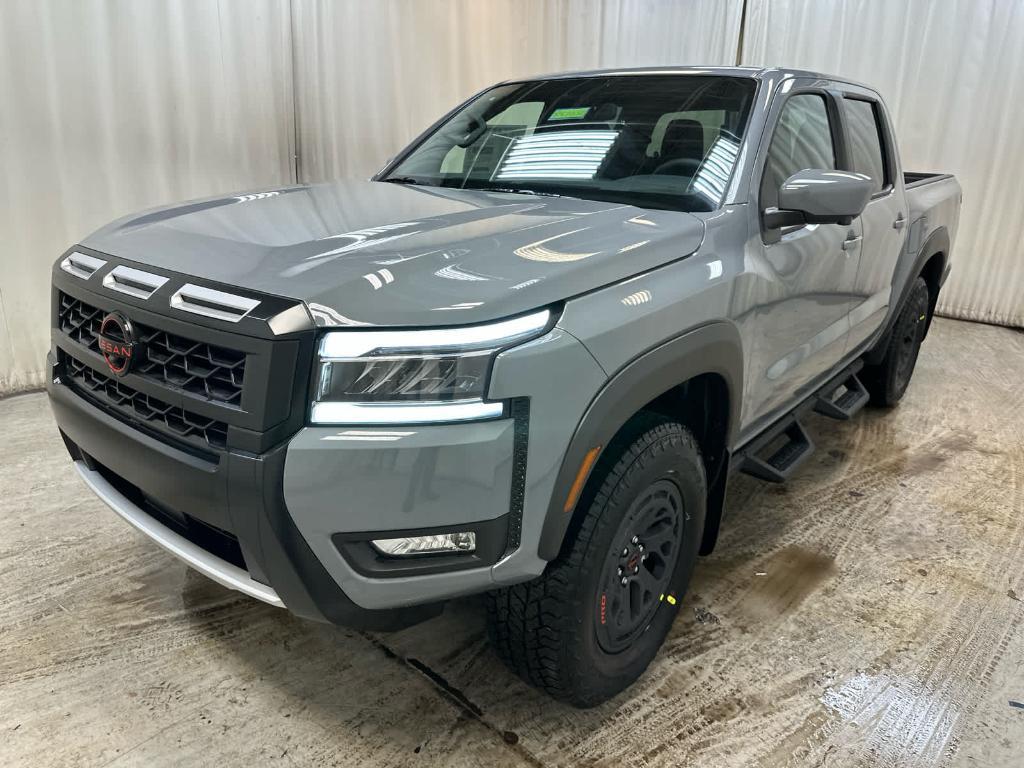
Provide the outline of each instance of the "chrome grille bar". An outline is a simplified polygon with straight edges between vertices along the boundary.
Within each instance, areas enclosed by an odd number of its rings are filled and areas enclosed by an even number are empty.
[[[171,307],[184,311],[230,322],[238,322],[261,303],[257,300],[191,284],[185,284],[171,298],[170,303]]]
[[[60,262],[60,268],[64,271],[72,275],[81,279],[88,279],[98,270],[108,263],[104,260],[78,252],[72,252]]]
[[[168,278],[153,274],[122,265],[116,267],[104,276],[102,283],[107,288],[143,299],[149,299],[154,292],[168,282]]]

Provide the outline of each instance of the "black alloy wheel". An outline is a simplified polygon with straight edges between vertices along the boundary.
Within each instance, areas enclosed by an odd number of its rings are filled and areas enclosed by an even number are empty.
[[[600,645],[607,653],[617,653],[630,646],[649,626],[669,587],[682,536],[683,500],[679,489],[673,480],[663,479],[655,482],[638,496],[623,519],[605,559],[604,576],[597,599],[598,606],[594,613],[595,625]]]
[[[885,407],[894,406],[905,394],[915,369],[921,346],[928,328],[931,299],[927,284],[923,278],[918,276],[889,334],[884,356],[877,365],[864,367],[861,378],[871,397],[872,404]]]

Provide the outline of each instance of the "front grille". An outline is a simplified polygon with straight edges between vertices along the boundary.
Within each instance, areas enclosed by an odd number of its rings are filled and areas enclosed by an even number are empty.
[[[198,395],[215,402],[240,407],[244,382],[246,353],[201,342],[134,322],[142,353],[133,370],[136,374],[170,387]],[[76,342],[93,351],[99,352],[97,337],[105,312],[61,291],[58,320],[60,329]]]
[[[62,292],[59,296],[59,317],[58,321],[60,329],[76,342],[94,351],[99,352],[97,336],[99,332],[104,312]]]
[[[113,378],[105,375],[60,350],[59,360],[70,385],[81,394],[103,408],[132,422],[146,425],[156,430],[164,437],[168,435],[187,445],[202,449],[224,450],[227,439],[227,424],[167,403],[150,395],[140,392]]]

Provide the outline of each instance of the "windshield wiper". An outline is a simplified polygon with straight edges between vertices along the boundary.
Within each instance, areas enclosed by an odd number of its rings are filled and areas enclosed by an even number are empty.
[[[523,194],[536,196],[553,197],[564,197],[564,195],[555,193],[518,188],[504,187],[464,187],[468,190]]]
[[[467,190],[519,194],[548,197],[564,197],[566,196],[558,193],[510,187],[498,187],[469,186],[465,187],[454,187]],[[391,176],[379,180],[390,183],[433,187],[436,186],[445,186],[432,183],[410,176]]]
[[[425,186],[434,186],[436,185],[408,176],[394,176],[392,177],[387,177],[381,180],[381,181],[390,183]]]

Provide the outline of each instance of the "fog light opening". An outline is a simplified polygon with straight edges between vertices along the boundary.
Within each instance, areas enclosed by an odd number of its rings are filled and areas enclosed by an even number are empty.
[[[424,554],[443,553],[470,553],[476,550],[476,533],[469,531],[425,536],[371,540],[371,544],[380,553],[388,556],[401,557]]]

